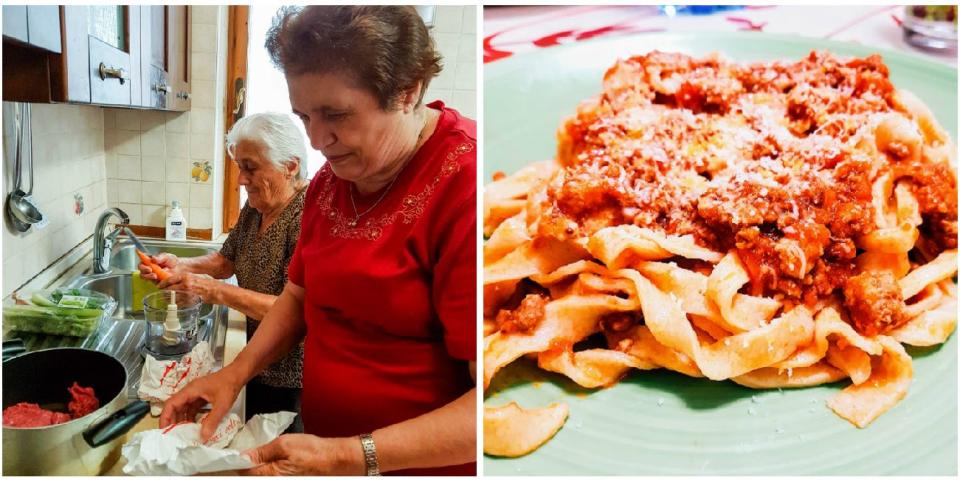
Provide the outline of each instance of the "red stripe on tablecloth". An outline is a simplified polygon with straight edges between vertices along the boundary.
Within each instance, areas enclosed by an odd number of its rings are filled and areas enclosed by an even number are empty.
[[[884,6],[861,16],[845,24],[824,36],[824,38],[828,39],[878,14],[899,8],[901,6]]]
[[[492,46],[492,41],[499,35],[508,32],[527,27],[550,20],[583,14],[589,12],[611,8],[617,8],[620,6],[612,5],[603,5],[599,6],[584,6],[565,9],[534,19],[532,21],[514,25],[489,35],[485,36],[483,45],[484,47],[484,63],[488,63],[511,56],[514,52],[504,50],[500,50]]]

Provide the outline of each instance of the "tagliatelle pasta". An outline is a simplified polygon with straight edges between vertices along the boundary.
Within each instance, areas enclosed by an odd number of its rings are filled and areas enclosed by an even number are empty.
[[[544,408],[536,409],[524,409],[513,402],[504,406],[486,409],[484,419],[484,451],[490,454],[513,457],[523,455],[534,450],[550,439],[562,426],[568,417],[568,407],[564,404],[556,403]]]
[[[826,403],[839,416],[862,429],[905,398],[913,376],[913,364],[903,345],[928,346],[946,342],[957,324],[957,200],[956,147],[920,100],[892,85],[880,56],[842,60],[818,51],[799,61],[738,64],[713,56],[699,60],[680,54],[656,52],[619,61],[604,76],[602,93],[582,103],[560,127],[555,161],[532,164],[509,176],[497,174],[484,193],[484,388],[502,368],[522,356],[534,357],[541,369],[562,374],[584,388],[610,387],[630,372],[664,368],[707,381],[731,381],[748,388],[800,388],[841,381],[850,383]],[[485,408],[485,432],[495,436],[487,454],[510,456],[526,454],[550,438],[566,419],[566,409],[528,410],[513,405]]]

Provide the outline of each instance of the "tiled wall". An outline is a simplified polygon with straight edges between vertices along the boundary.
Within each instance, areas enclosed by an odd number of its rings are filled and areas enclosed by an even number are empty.
[[[33,105],[33,140],[37,179],[33,195],[50,221],[48,228],[17,234],[5,220],[3,230],[3,292],[4,297],[91,235],[98,215],[109,205],[123,209],[135,224],[162,227],[171,201],[180,200],[190,228],[211,229],[214,239],[221,233],[221,213],[224,166],[222,113],[224,109],[227,6],[191,6],[191,56],[192,110],[184,113],[68,105]],[[476,6],[437,6],[431,32],[444,59],[444,71],[432,83],[426,97],[428,101],[439,98],[469,117],[476,117]],[[13,151],[12,104],[3,103],[4,197],[13,185]]]
[[[104,117],[108,202],[127,213],[132,224],[164,227],[167,207],[175,199],[182,204],[190,228],[210,228],[212,223],[211,207],[212,191],[210,179],[205,173],[193,176],[195,164],[203,168],[213,160],[199,144],[202,137],[194,138],[191,127],[191,113],[178,113],[121,109],[104,109]],[[195,205],[207,205],[206,210],[191,207]]]
[[[458,110],[467,117],[476,119],[476,93],[477,77],[476,32],[477,6],[436,6],[431,33],[443,60],[444,67],[439,76],[432,81],[425,98],[428,101],[441,98],[449,106]]]
[[[104,109],[104,145],[106,150],[107,196],[110,205],[119,207],[129,215],[133,224],[163,227],[172,201],[180,201],[189,229],[212,229],[214,239],[221,232],[220,206],[222,201],[223,153],[223,122],[222,115],[225,72],[226,6],[191,6],[191,111],[181,113],[126,109]]]
[[[33,104],[32,108],[33,148],[35,178],[33,195],[41,211],[50,220],[46,228],[39,230],[33,227],[25,233],[15,232],[4,214],[3,237],[3,276],[2,295],[6,296],[91,235],[98,216],[106,207],[106,194],[104,136],[104,117],[100,108],[87,106]],[[3,102],[3,192],[4,200],[14,185],[15,141],[13,122],[14,114],[13,103]]]

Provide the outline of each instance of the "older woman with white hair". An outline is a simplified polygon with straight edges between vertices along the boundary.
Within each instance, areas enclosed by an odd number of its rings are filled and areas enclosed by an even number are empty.
[[[201,257],[179,258],[165,252],[154,257],[158,264],[172,273],[171,277],[158,283],[159,288],[192,292],[201,296],[205,303],[226,305],[245,314],[247,318],[247,335],[249,340],[287,282],[287,269],[299,236],[306,186],[306,141],[290,115],[278,113],[257,113],[239,120],[227,135],[227,151],[239,168],[239,183],[247,191],[247,201],[221,250]],[[247,385],[246,412],[248,418],[256,414],[283,410],[299,412],[303,353],[301,345],[273,364]],[[140,266],[142,277],[155,281],[156,277],[146,267]],[[302,423],[299,416],[288,432],[302,432]],[[238,287],[218,281],[236,275]]]

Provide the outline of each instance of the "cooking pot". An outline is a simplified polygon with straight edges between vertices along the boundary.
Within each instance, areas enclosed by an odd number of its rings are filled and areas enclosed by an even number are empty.
[[[98,351],[75,348],[56,348],[25,353],[3,362],[3,408],[22,402],[36,403],[47,409],[66,412],[66,405],[72,398],[68,389],[75,382],[84,387],[92,387],[101,405],[96,411],[68,422],[44,427],[20,428],[3,426],[3,475],[99,475],[110,469],[119,458],[124,435],[149,412],[149,404],[140,400],[128,404],[126,389],[127,374],[122,363],[112,356]]]

